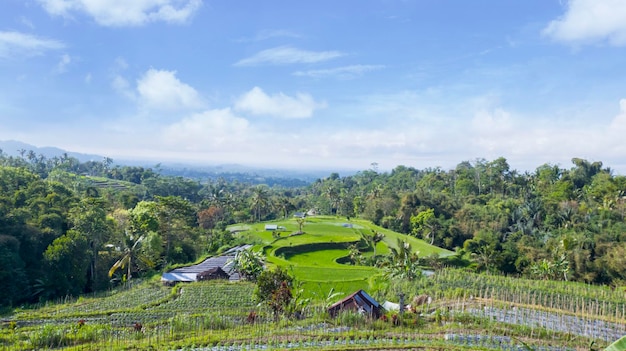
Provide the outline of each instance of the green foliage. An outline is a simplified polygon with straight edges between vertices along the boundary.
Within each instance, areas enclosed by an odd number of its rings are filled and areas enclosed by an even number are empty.
[[[604,351],[621,351],[626,350],[626,336],[617,340],[606,348],[605,347]]]
[[[243,279],[252,281],[256,281],[259,276],[263,271],[265,259],[264,255],[258,251],[254,251],[250,249],[247,249],[238,251],[232,261],[233,269],[239,273]]]
[[[391,252],[387,257],[387,261],[383,263],[383,267],[387,276],[391,278],[408,280],[410,281],[422,276],[421,267],[421,262],[418,253],[412,251],[410,243],[398,239],[396,247],[390,248]]]
[[[293,282],[293,277],[289,275],[285,269],[279,266],[272,269],[265,270],[260,273],[256,281],[256,287],[254,291],[254,296],[257,301],[264,302],[271,300],[273,295],[281,286],[284,281],[290,288]]]
[[[3,287],[0,291],[0,306],[11,306],[19,301],[20,295],[27,287],[26,283],[27,279],[24,269],[25,265],[19,254],[19,243],[18,239],[12,236],[0,235],[0,268],[0,281],[4,282]]]
[[[331,268],[352,287],[367,283],[367,277],[380,271],[370,267],[348,266],[343,263],[350,254],[346,248],[313,250],[313,243],[355,243],[352,262],[372,265],[372,256],[387,256],[399,238],[409,243],[413,252],[419,252],[422,258],[437,252],[444,261],[451,251],[440,250],[406,234],[412,234],[450,250],[463,251],[454,262],[462,266],[470,260],[472,269],[535,277],[539,279],[565,279],[617,286],[626,281],[623,244],[626,240],[626,177],[615,175],[601,163],[574,158],[570,169],[547,164],[539,166],[534,172],[520,173],[511,169],[505,159],[462,161],[454,169],[428,168],[419,170],[402,165],[386,173],[374,168],[343,177],[336,173],[301,187],[288,189],[219,179],[200,184],[197,180],[165,175],[162,168],[124,167],[114,165],[110,159],[82,163],[66,154],[50,159],[25,150],[19,158],[0,154],[0,259],[6,276],[14,277],[0,296],[0,305],[16,304],[110,288],[107,272],[116,261],[132,263],[124,266],[125,275],[137,276],[175,264],[196,261],[201,255],[245,241],[270,245],[267,249],[269,263],[280,265],[293,264],[293,275],[307,275],[316,283],[325,279],[319,268]],[[282,218],[288,233],[301,232],[306,229],[306,235],[292,236],[284,232],[274,243],[266,241],[260,229],[241,233],[224,231],[226,227],[234,223]],[[306,212],[311,209],[332,216],[328,218],[307,217],[305,229],[289,216],[293,211]],[[71,279],[55,276],[52,268],[64,270],[65,261],[81,263],[81,268],[69,268]],[[71,229],[86,239],[87,249],[83,250],[81,237],[73,244]],[[370,233],[384,233],[382,241],[374,244]],[[295,251],[279,251],[281,247],[292,247]],[[283,254],[272,258],[272,249]],[[82,272],[86,256],[88,272]],[[119,210],[129,210],[127,215],[118,215]],[[554,249],[565,242],[557,255]],[[127,255],[134,246],[131,261]],[[376,227],[365,218],[381,225]]]
[[[32,347],[36,349],[50,349],[57,348],[68,345],[69,341],[67,334],[66,329],[63,327],[52,325],[44,325],[36,332],[31,335],[29,340]]]
[[[59,297],[69,295],[76,296],[83,292],[86,287],[87,281],[87,275],[89,270],[90,254],[88,240],[86,236],[74,230],[70,230],[64,235],[57,239],[49,246],[44,254],[44,264],[48,275],[47,280],[50,285],[46,293],[51,297]]]

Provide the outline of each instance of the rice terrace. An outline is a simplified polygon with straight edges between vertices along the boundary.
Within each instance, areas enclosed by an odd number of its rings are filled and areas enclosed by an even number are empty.
[[[4,315],[0,345],[6,350],[54,349],[73,350],[440,350],[600,350],[626,334],[626,303],[624,291],[572,282],[540,281],[477,273],[444,264],[456,259],[454,253],[431,245],[422,240],[379,227],[368,221],[337,216],[305,216],[275,221],[232,225],[228,229],[243,242],[255,243],[249,250],[265,257],[266,270],[281,268],[293,277],[292,290],[288,303],[279,308],[255,300],[255,284],[248,281],[229,282],[223,279],[163,285],[159,275],[136,280],[106,292],[18,308]],[[349,307],[331,317],[328,308],[350,294],[361,290],[374,300],[392,306],[403,299],[408,306],[400,310],[381,310],[379,317]],[[389,279],[395,273],[384,265],[370,266],[358,263],[374,256],[403,256],[409,266],[413,257],[423,270],[421,274],[400,279]],[[413,297],[428,296],[428,302],[412,305]]]

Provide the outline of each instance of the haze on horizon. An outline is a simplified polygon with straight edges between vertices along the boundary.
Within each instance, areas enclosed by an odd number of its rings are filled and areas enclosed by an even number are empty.
[[[572,157],[602,162],[619,174],[626,174],[626,62],[626,2],[622,0],[486,0],[478,3],[454,0],[317,1],[313,2],[176,0],[5,0],[0,9],[0,140],[17,140],[41,147],[52,146],[76,152],[98,154],[117,159],[137,159],[212,164],[224,163],[299,169],[367,169],[375,161],[383,171],[398,166],[452,168],[463,160],[506,158],[513,170],[532,170],[546,162],[570,169]]]

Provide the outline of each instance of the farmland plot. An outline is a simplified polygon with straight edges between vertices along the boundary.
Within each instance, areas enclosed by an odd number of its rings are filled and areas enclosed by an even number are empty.
[[[600,339],[608,342],[618,339],[626,334],[626,325],[617,323],[613,323],[601,320],[568,315],[561,313],[557,313],[526,308],[515,308],[507,309],[487,306],[481,309],[467,309],[468,313],[482,317],[486,317],[504,323],[542,328],[558,332],[569,333],[593,339]]]

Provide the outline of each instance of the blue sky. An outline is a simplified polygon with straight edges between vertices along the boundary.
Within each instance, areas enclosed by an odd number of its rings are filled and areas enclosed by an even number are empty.
[[[626,174],[626,0],[394,0],[298,1],[126,0],[3,0],[0,6],[0,140],[18,140],[38,146],[54,146],[73,151],[101,154],[117,160],[138,159],[185,162],[209,165],[228,163],[285,168],[366,169],[375,161],[383,171],[398,166],[454,168],[461,161],[505,157],[513,169],[530,171],[547,162],[569,169],[573,156],[602,162],[619,174]]]

